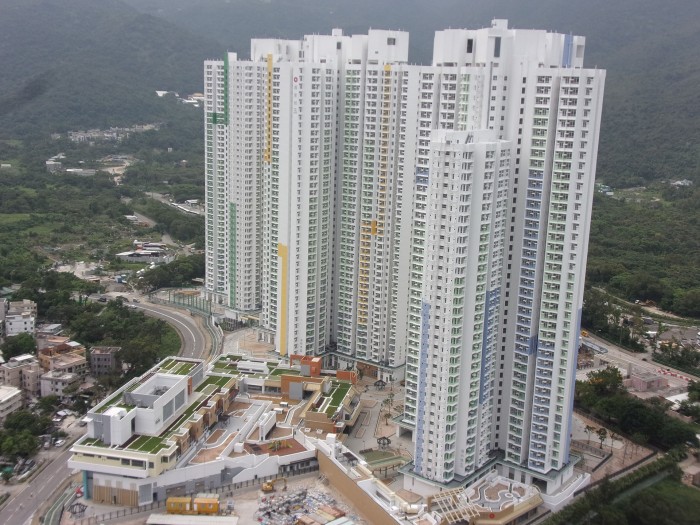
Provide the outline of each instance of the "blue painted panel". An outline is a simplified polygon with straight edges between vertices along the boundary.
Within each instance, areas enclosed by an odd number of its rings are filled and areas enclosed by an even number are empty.
[[[487,291],[486,295],[484,323],[482,341],[482,349],[480,379],[479,404],[483,404],[488,398],[488,376],[491,366],[491,347],[489,339],[489,329],[493,322],[493,317],[497,314],[497,310],[500,300],[500,288]]]
[[[573,46],[573,37],[570,33],[565,35],[563,54],[562,59],[562,67],[567,68],[571,67]]]
[[[423,300],[421,308],[421,334],[418,379],[418,400],[416,430],[416,440],[414,458],[414,469],[418,474],[422,474],[423,452],[424,437],[423,433],[425,424],[426,385],[428,378],[429,329],[430,327],[430,312],[431,304]]]

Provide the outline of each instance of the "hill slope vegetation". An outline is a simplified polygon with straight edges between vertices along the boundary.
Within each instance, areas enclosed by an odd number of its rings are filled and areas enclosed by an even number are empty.
[[[409,30],[411,34],[411,61],[425,63],[430,62],[434,30],[450,27],[486,27],[492,18],[508,18],[510,27],[542,29],[587,36],[586,66],[606,68],[608,72],[599,161],[598,178],[616,187],[639,185],[654,179],[687,178],[700,182],[700,128],[696,123],[700,110],[700,55],[700,32],[696,29],[700,15],[700,3],[695,0],[669,0],[663,3],[653,0],[588,0],[583,3],[564,0],[437,0],[430,2],[420,0],[241,0],[124,0],[137,8],[164,18],[195,33],[216,38],[227,48],[248,56],[250,37],[298,38],[305,33],[326,33],[333,27],[342,27],[347,34],[366,32],[369,27]]]
[[[15,137],[77,128],[102,127],[159,121],[178,109],[172,100],[157,99],[154,90],[201,91],[202,60],[220,54],[221,47],[212,41],[192,35],[166,21],[140,12],[116,0],[2,0],[2,15],[0,19],[0,63],[4,66],[0,78],[0,136]]]

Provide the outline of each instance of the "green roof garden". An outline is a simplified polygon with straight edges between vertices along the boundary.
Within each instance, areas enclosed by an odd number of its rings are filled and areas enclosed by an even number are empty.
[[[224,387],[232,378],[229,376],[212,376],[206,377],[208,378],[197,387],[196,392],[204,392],[205,388],[211,385],[215,386],[216,388],[220,387]]]
[[[160,450],[168,447],[165,443],[165,439],[160,437],[147,436],[141,435],[128,445],[125,449],[148,453],[155,453]]]
[[[298,370],[283,368],[274,368],[270,373],[270,375],[274,376],[289,375],[300,375],[300,371]]]
[[[78,443],[81,445],[88,446],[102,447],[106,448],[109,446],[103,442],[99,439],[95,438],[87,438],[82,443]]]
[[[161,436],[164,438],[168,438],[178,431],[181,426],[188,420],[201,404],[201,399],[198,399],[193,402],[179,418],[172,424],[168,428]]]
[[[98,413],[103,413],[110,408],[114,406],[126,409],[128,412],[136,407],[135,406],[122,403],[122,392],[119,392],[110,398],[101,406],[95,411]]]
[[[322,396],[322,402],[318,409],[311,408],[311,411],[316,412],[324,412],[326,415],[331,416],[339,409],[343,400],[349,392],[351,385],[350,383],[334,381],[332,383],[332,390],[326,395]]]
[[[172,359],[167,359],[167,360],[163,362],[160,366],[161,371],[162,370],[170,370],[176,364],[176,360]]]
[[[174,374],[179,375],[187,375],[196,365],[196,363],[189,362],[171,358],[163,362],[159,367],[159,371],[166,373]]]
[[[347,394],[350,389],[350,383],[339,383],[336,387],[331,393],[331,405],[338,407]]]

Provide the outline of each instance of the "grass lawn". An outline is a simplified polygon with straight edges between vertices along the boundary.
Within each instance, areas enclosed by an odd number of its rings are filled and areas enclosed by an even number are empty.
[[[129,450],[135,450],[141,452],[154,453],[160,450],[160,449],[167,448],[163,439],[159,437],[145,436],[140,436],[126,448]]]
[[[170,373],[178,375],[186,375],[195,367],[194,363],[179,362],[169,370]]]
[[[389,451],[375,450],[371,450],[366,452],[362,453],[365,459],[369,464],[384,461],[396,457],[395,453]]]
[[[228,374],[235,377],[239,375],[239,374],[236,368],[234,366],[233,368],[224,366],[215,365],[212,369],[213,372],[218,373]]]
[[[226,385],[231,379],[231,377],[217,376],[209,376],[201,385],[197,387],[196,392],[202,392],[207,386],[212,385],[218,387],[222,387]]]
[[[161,369],[165,370],[169,370],[175,365],[176,361],[172,359],[167,359],[169,360],[164,361],[160,366]]]
[[[105,402],[103,406],[99,408],[98,413],[102,413],[115,404],[121,399],[122,395],[121,393],[120,393],[113,396],[106,402]]]
[[[274,376],[287,375],[300,375],[300,371],[296,370],[289,369],[283,368],[275,368],[275,369],[271,371],[270,375]]]
[[[336,407],[340,406],[342,401],[347,394],[350,388],[350,384],[346,384],[340,383],[336,388],[331,394],[331,405]]]
[[[102,447],[108,447],[108,445],[107,445],[100,440],[96,438],[89,438],[84,441],[81,445],[91,446]]]

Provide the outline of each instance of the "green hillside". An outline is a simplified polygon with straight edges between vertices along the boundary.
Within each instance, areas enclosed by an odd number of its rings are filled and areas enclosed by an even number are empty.
[[[15,137],[43,132],[90,127],[105,127],[162,120],[175,111],[183,111],[172,101],[157,99],[155,89],[188,92],[201,91],[202,59],[220,54],[221,46],[204,38],[195,36],[163,20],[139,12],[116,0],[2,0],[0,15],[0,63],[3,67],[0,77],[0,137]]]
[[[332,27],[341,27],[348,33],[365,32],[369,27],[405,29],[411,32],[411,61],[429,63],[434,30],[450,27],[480,27],[488,25],[493,17],[509,19],[511,27],[538,28],[587,36],[587,66],[608,69],[598,178],[616,187],[639,185],[649,180],[669,178],[688,178],[700,182],[700,127],[696,123],[700,109],[700,55],[700,32],[696,26],[700,16],[700,3],[696,0],[670,0],[663,2],[652,0],[587,0],[581,3],[565,0],[380,0],[199,0],[124,0],[139,9],[164,18],[195,33],[216,38],[225,47],[247,55],[250,37],[298,37],[306,33],[328,32]]]

